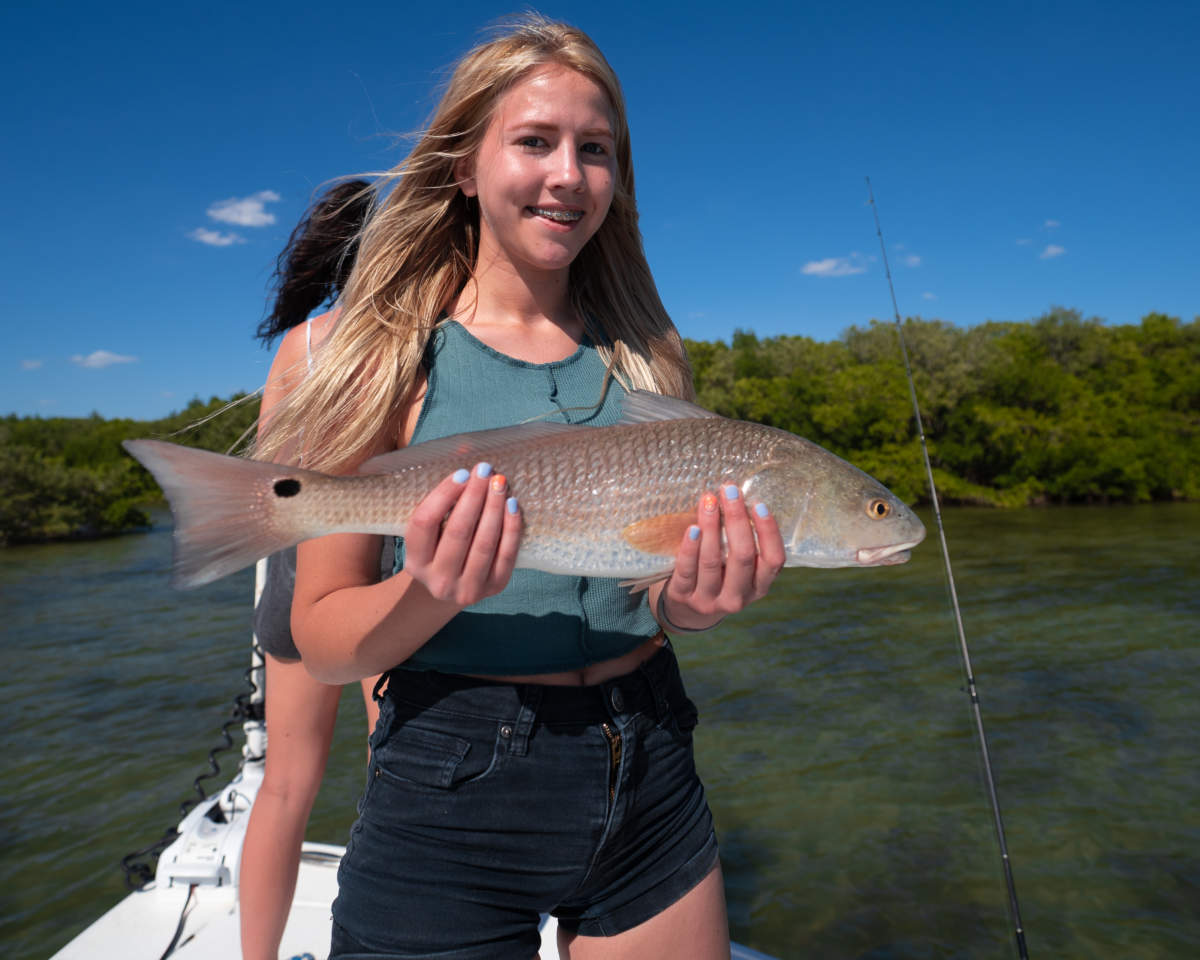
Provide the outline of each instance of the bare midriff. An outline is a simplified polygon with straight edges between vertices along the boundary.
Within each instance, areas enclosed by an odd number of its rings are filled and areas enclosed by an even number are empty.
[[[591,686],[630,673],[656,653],[665,642],[665,635],[660,632],[629,652],[619,657],[589,665],[579,670],[530,675],[469,675],[492,681],[517,684],[534,684],[560,686]]]

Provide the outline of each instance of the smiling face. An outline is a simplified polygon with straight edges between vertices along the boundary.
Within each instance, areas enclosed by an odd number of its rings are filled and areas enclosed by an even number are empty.
[[[456,170],[463,194],[478,198],[480,213],[478,269],[507,265],[518,273],[566,271],[585,244],[601,226],[612,201],[617,170],[611,106],[602,88],[583,75],[561,65],[539,67],[500,98],[476,155]]]

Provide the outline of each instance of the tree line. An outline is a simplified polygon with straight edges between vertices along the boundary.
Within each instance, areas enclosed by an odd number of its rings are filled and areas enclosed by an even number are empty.
[[[0,545],[49,540],[104,536],[149,525],[145,506],[162,500],[162,494],[150,474],[120,447],[124,439],[153,437],[221,452],[231,451],[254,425],[259,410],[257,397],[231,399],[244,401],[229,408],[231,401],[214,397],[206,402],[196,398],[183,410],[159,420],[105,419],[96,414],[86,418],[0,417]]]
[[[1110,326],[1069,309],[1056,308],[1030,322],[987,322],[963,330],[945,322],[908,319],[902,326],[938,489],[945,502],[1002,506],[1083,502],[1135,502],[1200,498],[1200,317],[1189,323],[1156,312],[1135,325]],[[820,343],[799,335],[760,339],[748,331],[736,331],[730,343],[688,342],[701,404],[727,416],[762,422],[805,436],[861,467],[909,502],[929,499],[896,324],[872,322],[867,328],[851,327],[836,342]]]
[[[990,322],[963,329],[941,321],[910,318],[902,325],[936,480],[943,502],[1011,507],[1045,503],[1126,502],[1200,498],[1200,317],[1189,323],[1156,312],[1135,325],[1110,326],[1069,309],[1056,308],[1030,322]],[[686,340],[700,403],[723,415],[777,426],[809,438],[874,475],[909,503],[929,500],[917,433],[895,324],[874,322],[866,327],[851,327],[836,341],[822,343],[801,335],[760,338],[750,331],[736,330],[729,342]],[[159,421],[9,417],[0,419],[0,544],[107,534],[146,525],[145,505],[161,497],[151,477],[120,448],[124,438],[154,436],[222,452],[233,449],[254,424],[259,404],[251,397],[223,412],[229,401],[213,397]]]

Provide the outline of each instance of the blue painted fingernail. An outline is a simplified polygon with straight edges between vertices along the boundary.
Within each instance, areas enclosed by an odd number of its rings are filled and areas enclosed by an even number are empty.
[[[453,481],[458,484],[465,484],[469,478],[470,475],[468,470],[464,469],[459,469],[452,476]]]
[[[736,501],[739,496],[739,487],[732,485],[728,485],[725,489],[725,494],[728,501]]]
[[[688,529],[687,534],[690,540],[694,541],[698,539],[700,535],[700,528],[696,525],[691,525]]]
[[[761,518],[767,518],[769,511],[765,504],[759,502],[754,508],[756,515]]]
[[[482,462],[477,465],[476,472],[480,478],[486,478],[491,475],[493,468],[488,462]]]
[[[516,514],[518,510],[518,503],[516,497],[509,497],[506,502],[506,508],[509,514]]]

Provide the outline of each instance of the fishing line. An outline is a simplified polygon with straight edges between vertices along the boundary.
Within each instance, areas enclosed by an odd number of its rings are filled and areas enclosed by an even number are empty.
[[[996,834],[1001,856],[1009,903],[1010,918],[1014,928],[1019,957],[1028,960],[1028,955],[1015,884],[982,718],[980,704],[961,615],[927,443],[904,336],[901,319],[870,179],[866,177],[870,204],[874,218],[893,309],[893,313],[922,452],[950,595],[970,702],[977,733],[987,791],[991,806]]]

